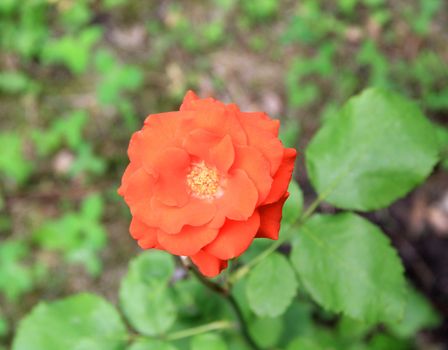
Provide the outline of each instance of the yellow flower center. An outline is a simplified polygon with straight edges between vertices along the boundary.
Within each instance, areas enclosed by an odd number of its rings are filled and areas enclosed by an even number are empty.
[[[220,187],[219,185],[220,183],[219,175],[216,169],[210,168],[202,161],[193,165],[191,170],[187,176],[187,184],[191,191],[193,195],[202,198],[210,198],[214,197],[217,193]]]

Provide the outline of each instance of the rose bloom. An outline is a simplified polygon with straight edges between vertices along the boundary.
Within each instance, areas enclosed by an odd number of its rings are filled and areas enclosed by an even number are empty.
[[[175,255],[190,257],[202,274],[211,277],[218,275],[227,265],[228,260],[239,256],[249,247],[254,238],[278,239],[283,204],[288,196],[287,190],[293,170],[296,153],[295,149],[284,147],[278,138],[279,121],[270,119],[265,113],[255,112],[251,113],[241,112],[235,104],[225,104],[212,98],[200,99],[190,90],[186,95],[179,111],[149,115],[146,119],[143,128],[132,135],[128,150],[130,162],[123,176],[121,185],[118,191],[128,205],[132,214],[130,233],[143,249],[153,248],[163,250]]]

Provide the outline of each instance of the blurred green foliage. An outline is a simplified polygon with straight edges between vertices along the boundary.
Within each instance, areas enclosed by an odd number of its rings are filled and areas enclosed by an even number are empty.
[[[2,151],[0,154],[0,176],[7,182],[16,182],[20,185],[28,179],[32,172],[32,164],[25,158],[24,151],[24,144],[22,139],[18,134],[11,132],[2,132],[0,135],[0,143],[2,146]]]
[[[103,199],[98,195],[91,195],[83,201],[79,212],[67,212],[59,219],[46,222],[39,228],[35,231],[34,238],[38,245],[45,249],[58,251],[64,254],[65,259],[71,263],[83,264],[89,273],[94,276],[98,276],[102,270],[102,264],[97,254],[106,245],[106,233],[101,223],[101,219],[103,212]]]
[[[30,253],[30,249],[25,242],[17,240],[9,240],[0,244],[0,292],[11,302],[18,302],[21,296],[30,291],[35,285],[46,273],[44,265],[36,264],[32,266],[28,263]]]
[[[39,155],[45,157],[65,146],[75,150],[81,146],[83,142],[82,136],[82,132],[88,121],[88,115],[83,111],[75,111],[65,116],[53,120],[50,126],[42,130],[36,129],[32,130],[32,138],[35,144],[38,154]]]

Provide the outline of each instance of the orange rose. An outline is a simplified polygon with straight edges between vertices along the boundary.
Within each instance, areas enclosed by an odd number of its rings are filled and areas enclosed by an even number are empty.
[[[287,189],[290,181],[296,155],[296,150],[289,148],[284,148],[278,138],[279,121],[270,119],[265,113],[242,113],[235,104],[226,105],[211,98],[200,99],[190,90],[186,95],[179,111],[151,115],[145,120],[143,128],[132,135],[128,151],[130,162],[123,176],[119,192],[129,206],[133,217],[129,232],[143,249],[155,248],[168,251],[172,254],[189,257],[204,275],[214,277],[227,266],[227,261],[240,255],[248,248],[255,237],[277,239],[280,225],[283,205],[288,195]]]

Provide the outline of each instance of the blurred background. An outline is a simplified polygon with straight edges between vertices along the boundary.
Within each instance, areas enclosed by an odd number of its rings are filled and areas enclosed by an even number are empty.
[[[40,300],[50,300],[81,291],[94,291],[116,302],[119,282],[126,270],[128,260],[140,250],[128,235],[129,212],[115,192],[127,162],[126,150],[131,133],[139,128],[147,114],[177,109],[187,89],[193,89],[202,97],[213,96],[227,102],[235,102],[245,111],[263,111],[282,121],[282,136],[286,142],[297,147],[300,153],[295,176],[305,193],[305,202],[311,201],[315,195],[307,180],[303,156],[304,147],[317,129],[351,96],[369,85],[393,89],[416,100],[429,118],[439,126],[437,137],[448,142],[448,3],[443,0],[216,0],[210,1],[134,0],[0,0],[0,349],[8,348],[18,320]],[[448,349],[448,155],[445,151],[444,158],[427,183],[389,208],[368,215],[391,237],[405,264],[407,276],[437,312],[442,322],[432,330],[413,329],[404,349]],[[333,208],[323,205],[321,211],[334,212]]]

